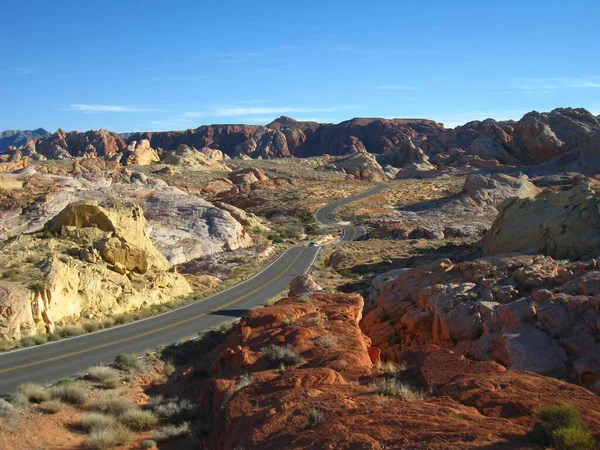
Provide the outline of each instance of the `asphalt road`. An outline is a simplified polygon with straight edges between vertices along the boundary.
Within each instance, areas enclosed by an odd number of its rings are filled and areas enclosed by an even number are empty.
[[[339,242],[358,240],[366,234],[365,228],[361,226],[345,225],[341,225],[337,223],[334,217],[334,213],[336,209],[351,203],[385,191],[388,187],[384,184],[381,184],[361,194],[351,197],[339,200],[329,204],[321,208],[315,212],[315,217],[317,221],[324,225],[335,226],[341,228],[343,232]]]
[[[117,355],[123,353],[140,353],[183,339],[195,336],[226,321],[241,317],[251,309],[260,306],[287,288],[293,278],[306,272],[312,265],[321,247],[296,246],[289,249],[260,273],[243,283],[202,300],[172,311],[146,319],[77,337],[0,354],[0,395],[11,395],[19,384],[26,381],[47,384],[63,377],[72,376],[93,365],[112,362]],[[362,194],[327,205],[316,212],[316,219],[326,225],[334,225],[333,213],[336,208],[379,192],[386,187],[379,186]],[[344,225],[341,241],[355,240],[364,234],[364,228]]]

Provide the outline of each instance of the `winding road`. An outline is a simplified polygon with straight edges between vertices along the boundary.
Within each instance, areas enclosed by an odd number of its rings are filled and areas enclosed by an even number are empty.
[[[111,363],[119,353],[141,353],[164,344],[192,337],[226,321],[241,317],[251,309],[260,306],[287,288],[292,279],[307,272],[314,262],[320,249],[320,246],[293,246],[286,251],[262,271],[247,281],[194,303],[150,318],[84,335],[38,346],[16,350],[0,354],[0,396],[12,394],[19,384],[26,381],[47,384],[63,377],[71,376],[93,365]],[[315,214],[317,221],[326,226],[338,226],[344,230],[340,241],[356,240],[365,234],[364,227],[356,227],[349,225],[337,225],[333,217],[334,209],[386,190],[386,185],[379,185],[361,194],[334,202],[318,210]]]

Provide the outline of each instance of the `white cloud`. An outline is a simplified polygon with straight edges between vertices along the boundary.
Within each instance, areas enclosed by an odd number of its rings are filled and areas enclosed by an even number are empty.
[[[150,112],[155,110],[151,108],[146,108],[134,106],[111,105],[95,104],[71,104],[68,109],[75,111],[90,113],[95,112],[112,112],[119,113],[142,112]]]
[[[596,89],[600,88],[600,77],[591,77],[586,79],[576,78],[534,78],[521,80],[513,84],[512,88],[518,91],[529,94],[549,94],[557,90],[578,89]]]
[[[359,108],[358,106],[352,105],[322,108],[306,107],[291,107],[287,106],[281,107],[244,107],[222,108],[218,108],[214,111],[214,115],[221,116],[239,116],[262,115],[273,114],[296,113],[328,112],[332,112]]]
[[[35,72],[35,69],[28,67],[16,67],[11,69],[11,73],[14,75],[20,76],[29,75]]]
[[[379,85],[375,87],[375,89],[380,90],[394,90],[407,91],[414,90],[414,86],[400,85],[387,84],[385,85]]]

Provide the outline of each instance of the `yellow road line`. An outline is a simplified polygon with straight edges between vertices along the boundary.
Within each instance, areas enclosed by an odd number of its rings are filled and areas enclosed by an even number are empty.
[[[154,334],[191,322],[214,312],[219,311],[248,297],[270,285],[285,275],[290,268],[300,259],[305,250],[302,250],[298,255],[280,274],[264,285],[259,287],[248,293],[211,311],[199,314],[184,320],[171,324],[149,331],[115,341],[100,345],[41,360],[23,364],[9,368],[0,370],[0,374],[6,373],[47,363],[87,353],[98,350],[117,345]]]

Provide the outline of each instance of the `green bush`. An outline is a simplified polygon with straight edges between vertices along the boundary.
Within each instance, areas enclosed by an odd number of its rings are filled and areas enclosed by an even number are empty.
[[[116,357],[113,365],[117,369],[130,372],[139,370],[141,368],[141,364],[136,354],[121,354]]]
[[[309,412],[309,414],[307,420],[307,424],[306,424],[308,428],[314,428],[323,423],[325,419],[325,415],[321,410],[314,408],[312,408]]]
[[[141,446],[144,450],[145,449],[155,448],[157,445],[156,441],[150,439],[146,439],[141,442]]]
[[[559,450],[585,450],[595,448],[594,440],[581,418],[580,412],[573,406],[562,404],[543,406],[536,411],[536,415],[540,421],[534,427],[530,434],[530,439],[534,442],[541,445],[548,446],[552,445]]]
[[[271,345],[261,348],[261,351],[268,364],[272,367],[277,367],[281,364],[288,366],[296,365],[304,361],[303,357],[294,351],[290,346]]]
[[[553,432],[553,444],[556,450],[592,450],[596,448],[594,438],[586,429],[579,427],[569,427],[565,428],[561,428]]]

